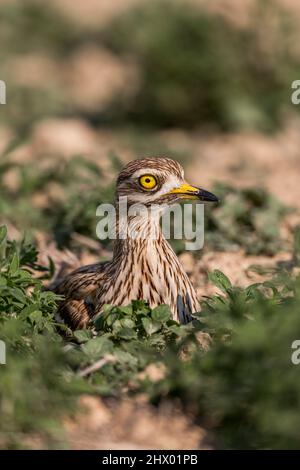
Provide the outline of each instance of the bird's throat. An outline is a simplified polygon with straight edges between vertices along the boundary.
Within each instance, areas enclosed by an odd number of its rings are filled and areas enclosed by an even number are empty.
[[[128,253],[143,251],[148,247],[152,247],[157,244],[159,245],[166,241],[163,236],[160,225],[160,220],[159,215],[140,214],[135,216],[118,217],[117,221],[116,230],[117,237],[114,248],[114,259],[122,249],[123,254]]]

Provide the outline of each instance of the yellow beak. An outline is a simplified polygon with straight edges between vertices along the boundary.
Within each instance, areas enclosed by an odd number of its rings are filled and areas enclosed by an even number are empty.
[[[170,194],[178,194],[182,196],[182,198],[187,199],[194,199],[198,200],[207,201],[218,202],[219,200],[214,194],[207,191],[203,189],[192,186],[189,184],[185,182],[180,187],[172,189],[169,193]]]

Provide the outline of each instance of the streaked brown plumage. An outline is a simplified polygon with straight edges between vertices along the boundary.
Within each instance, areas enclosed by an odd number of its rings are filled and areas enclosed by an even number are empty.
[[[147,207],[157,204],[159,209],[155,216],[150,218],[140,214],[129,216],[128,238],[115,240],[113,256],[111,261],[82,267],[72,272],[63,279],[55,283],[54,291],[65,296],[59,307],[59,314],[69,326],[76,329],[85,327],[93,316],[99,314],[104,304],[125,305],[136,299],[146,300],[152,308],[162,303],[170,305],[174,319],[182,323],[189,322],[192,313],[200,309],[196,293],[187,275],[184,271],[176,255],[162,234],[159,223],[160,208],[165,204],[169,205],[186,198],[217,201],[216,197],[210,193],[191,186],[185,182],[183,170],[180,164],[170,159],[157,157],[135,160],[126,165],[118,176],[116,191],[116,204],[117,208],[121,197],[126,196],[128,200],[128,207],[141,203]],[[122,233],[122,221],[117,219],[117,226]],[[134,229],[137,236],[133,236]]]

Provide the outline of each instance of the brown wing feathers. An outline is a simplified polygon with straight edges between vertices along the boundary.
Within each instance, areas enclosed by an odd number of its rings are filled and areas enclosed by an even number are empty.
[[[60,317],[66,324],[73,328],[77,329],[86,327],[90,319],[94,313],[93,306],[87,300],[88,297],[92,297],[94,292],[97,288],[103,277],[107,263],[97,263],[92,265],[88,265],[75,270],[62,279],[55,280],[50,287],[50,289],[57,294],[66,297],[60,303],[58,309],[58,318]]]

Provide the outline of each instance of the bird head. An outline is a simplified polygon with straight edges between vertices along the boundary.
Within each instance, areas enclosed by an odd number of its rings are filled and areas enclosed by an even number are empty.
[[[165,204],[170,205],[187,199],[192,200],[218,202],[218,198],[213,194],[201,188],[193,186],[186,182],[184,175],[184,171],[181,165],[172,159],[160,157],[154,157],[135,160],[128,163],[119,174],[117,181],[117,200],[121,197],[127,197],[127,205],[138,204],[142,204],[146,206],[154,205],[161,205]]]

